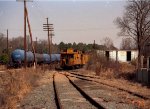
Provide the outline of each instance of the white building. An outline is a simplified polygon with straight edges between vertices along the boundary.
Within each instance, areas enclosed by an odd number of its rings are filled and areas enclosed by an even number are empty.
[[[105,50],[107,51],[101,50],[97,50],[97,54],[103,55],[107,57],[106,58],[120,61],[121,62],[129,62],[137,58],[138,56],[138,51],[136,50]]]

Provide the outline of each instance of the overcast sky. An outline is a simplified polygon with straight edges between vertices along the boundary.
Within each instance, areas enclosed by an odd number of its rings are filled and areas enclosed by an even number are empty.
[[[38,39],[47,39],[47,32],[43,31],[43,23],[46,23],[46,19],[48,16],[49,20],[49,24],[50,23],[54,24],[54,32],[55,36],[53,38],[53,42],[55,43],[59,43],[62,41],[68,43],[78,42],[89,43],[93,43],[93,40],[96,40],[96,43],[101,44],[102,44],[102,39],[105,37],[111,37],[113,40],[115,46],[119,47],[120,45],[121,38],[116,35],[120,31],[114,23],[114,20],[118,17],[123,15],[124,7],[126,5],[126,1],[122,0],[123,1],[113,0],[59,0],[33,0],[33,2],[27,2],[27,5],[29,16],[33,37],[34,41],[37,36]],[[23,14],[24,16],[23,7],[23,2],[16,2],[16,0],[0,0],[0,33],[2,33],[6,34],[6,30],[8,27],[9,31],[9,37],[14,37],[23,36],[24,34],[23,30],[24,24],[24,19]],[[29,34],[28,31],[27,34]]]

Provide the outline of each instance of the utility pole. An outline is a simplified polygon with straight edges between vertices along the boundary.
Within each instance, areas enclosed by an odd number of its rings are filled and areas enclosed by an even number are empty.
[[[7,56],[9,54],[8,43],[8,28],[7,31]]]
[[[49,49],[50,61],[51,63],[51,53],[52,39],[52,35],[53,37],[52,31],[54,31],[53,24],[49,24],[48,22],[48,18],[45,19],[47,19],[47,23],[45,24],[43,24],[43,30],[48,32],[48,41]]]
[[[50,50],[52,54],[52,38],[54,35],[53,31],[55,31],[53,30],[51,31],[50,32]]]
[[[30,49],[29,45],[30,47],[30,38],[29,40],[30,35],[27,35],[27,51],[31,50]]]
[[[96,47],[95,41],[94,39],[93,48],[95,51],[95,45]]]
[[[37,52],[37,36],[36,39],[35,48],[35,52]]]
[[[24,0],[24,66],[26,69],[27,65],[26,52],[26,0]]]
[[[32,2],[32,0],[16,0],[19,1],[23,1],[24,3],[24,67],[26,68],[27,67],[27,63],[26,52],[26,47],[27,49],[26,44],[26,2],[30,2],[28,1]]]
[[[32,35],[31,28],[29,20],[27,8],[26,9],[25,7],[27,20],[29,31],[31,42],[32,49],[34,57],[34,68],[36,68],[36,64],[35,53],[35,49],[33,44]]]

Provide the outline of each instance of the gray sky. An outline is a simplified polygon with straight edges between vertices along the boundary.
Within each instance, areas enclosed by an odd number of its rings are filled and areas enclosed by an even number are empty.
[[[43,31],[43,23],[46,23],[46,17],[50,18],[49,19],[49,23],[53,23],[54,25],[54,30],[55,36],[53,37],[53,41],[54,43],[58,43],[62,41],[68,43],[78,42],[89,43],[93,43],[93,40],[96,40],[96,43],[101,44],[102,44],[102,39],[105,37],[111,37],[113,40],[115,46],[119,47],[120,45],[121,38],[116,35],[119,31],[119,30],[115,24],[112,22],[114,21],[116,17],[122,16],[124,9],[125,4],[126,6],[126,1],[122,0],[123,1],[113,0],[59,0],[44,0],[36,1],[38,0],[33,0],[33,2],[28,2],[27,5],[33,37],[34,41],[37,36],[39,41],[39,39],[47,39],[47,32]],[[2,33],[6,34],[6,30],[8,27],[9,31],[9,35],[12,39],[12,37],[23,36],[24,32],[23,31],[24,24],[23,23],[24,21],[23,2],[16,2],[16,0],[0,0],[0,33]]]

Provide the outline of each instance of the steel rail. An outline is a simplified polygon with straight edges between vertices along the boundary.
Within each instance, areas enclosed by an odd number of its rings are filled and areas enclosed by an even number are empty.
[[[55,97],[55,101],[57,108],[58,109],[63,109],[61,104],[58,91],[56,86],[55,77],[55,72],[53,75],[53,84]]]
[[[71,84],[79,91],[81,95],[93,105],[97,108],[100,109],[107,109],[102,105],[101,105],[92,98],[79,87],[68,77],[68,75],[61,73],[59,73],[66,76]]]
[[[82,79],[83,80],[95,82],[101,84],[114,88],[118,89],[119,90],[124,91],[128,93],[141,98],[146,100],[149,99],[150,99],[150,97],[147,97],[142,95],[128,90],[114,86],[115,85],[110,85],[96,80],[93,80],[85,78],[84,77],[94,78],[98,79],[98,77],[86,76],[87,75],[77,74],[74,73],[68,72],[73,75],[78,75],[76,76],[72,76],[78,78],[78,79]],[[76,77],[78,76],[79,76],[81,77]],[[68,76],[70,76],[69,74]]]

